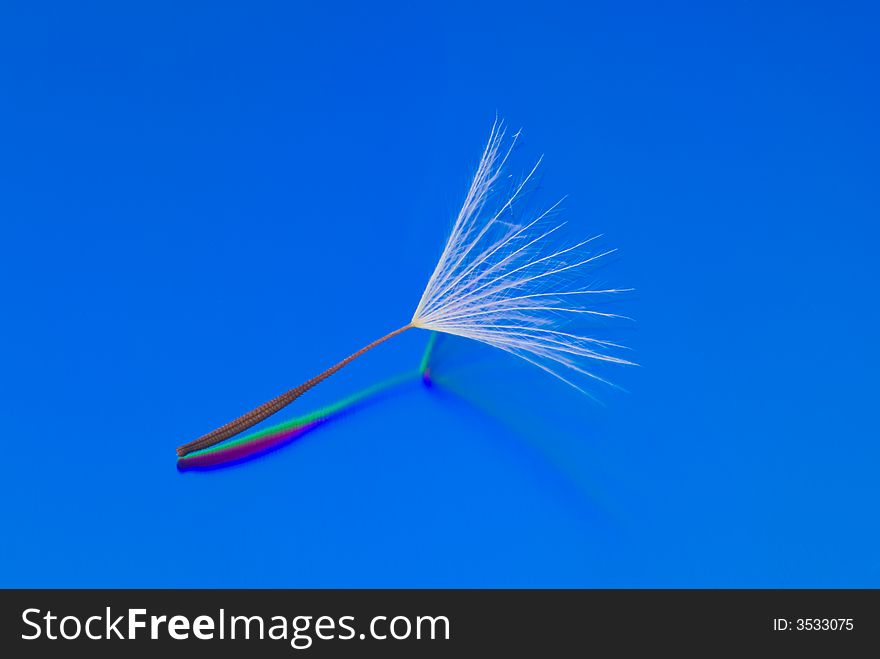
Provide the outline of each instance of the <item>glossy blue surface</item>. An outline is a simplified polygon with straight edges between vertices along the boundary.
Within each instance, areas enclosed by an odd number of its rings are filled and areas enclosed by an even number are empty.
[[[0,420],[2,424],[0,586],[880,586],[878,384],[878,161],[877,10],[869,3],[439,3],[423,9],[365,2],[324,8],[296,3],[5,3],[0,11],[0,274]],[[575,236],[602,233],[621,253],[601,274],[612,284],[637,288],[623,306],[638,321],[626,337],[640,366],[613,375],[630,393],[599,390],[604,407],[572,394],[540,373],[474,346],[449,345],[433,388],[416,382],[256,461],[204,473],[178,473],[173,448],[302,381],[362,345],[408,321],[455,215],[496,111],[523,131],[523,159],[546,153],[542,196],[569,194],[564,213]],[[417,365],[428,335],[411,331],[376,350],[296,403],[300,413]]]

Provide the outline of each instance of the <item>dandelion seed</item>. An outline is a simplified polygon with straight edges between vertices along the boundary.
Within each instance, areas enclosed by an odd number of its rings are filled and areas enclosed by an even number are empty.
[[[633,364],[619,355],[624,346],[594,337],[579,329],[578,320],[606,321],[624,317],[585,306],[589,300],[631,289],[593,288],[587,274],[591,266],[616,250],[593,251],[598,235],[566,247],[556,244],[557,232],[564,224],[553,221],[561,201],[536,214],[529,222],[518,221],[519,210],[540,166],[541,159],[507,195],[501,196],[503,169],[520,134],[514,134],[505,147],[505,127],[496,119],[467,195],[439,260],[422,295],[411,321],[368,345],[308,381],[215,430],[177,449],[178,456],[207,448],[232,437],[266,419],[364,353],[408,329],[419,328],[468,338],[500,349],[524,359],[586,394],[583,379],[611,384],[593,370],[592,363]]]
[[[431,386],[430,371],[429,365],[437,338],[437,332],[431,332],[417,369],[410,370],[377,382],[355,393],[303,415],[248,434],[242,435],[228,442],[192,452],[178,460],[178,469],[183,470],[194,468],[207,468],[235,462],[276,448],[324,423],[344,413],[350,412],[359,406],[406,384],[420,379],[427,386]]]

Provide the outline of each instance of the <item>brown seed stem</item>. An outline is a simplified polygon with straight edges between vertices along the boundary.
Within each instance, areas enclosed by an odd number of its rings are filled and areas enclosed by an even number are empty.
[[[413,324],[408,324],[376,340],[309,380],[216,429],[176,449],[178,457],[182,457],[192,452],[212,446],[236,435],[264,420],[279,411],[307,391],[335,373],[352,361],[383,342],[411,328]]]

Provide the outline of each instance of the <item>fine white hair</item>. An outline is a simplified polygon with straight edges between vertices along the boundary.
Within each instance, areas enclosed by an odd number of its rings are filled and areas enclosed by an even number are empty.
[[[633,364],[619,355],[625,346],[585,334],[577,320],[607,321],[624,317],[586,305],[627,289],[594,287],[589,277],[590,266],[617,250],[596,250],[598,235],[567,246],[558,245],[556,232],[566,223],[554,221],[561,201],[523,221],[517,208],[534,182],[541,160],[505,194],[499,195],[505,166],[520,133],[506,141],[503,122],[496,120],[463,204],[439,260],[429,280],[412,319],[413,326],[472,339],[499,348],[528,361],[583,392],[582,377],[611,384],[593,371],[597,363]]]

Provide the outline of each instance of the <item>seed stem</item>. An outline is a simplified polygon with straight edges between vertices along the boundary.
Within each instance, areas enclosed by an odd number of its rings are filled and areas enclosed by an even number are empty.
[[[279,411],[310,389],[329,377],[354,360],[378,345],[414,326],[410,323],[389,333],[367,345],[331,367],[300,385],[286,392],[216,429],[188,443],[177,448],[177,456],[182,457],[192,452],[212,446],[228,439],[261,422]]]

